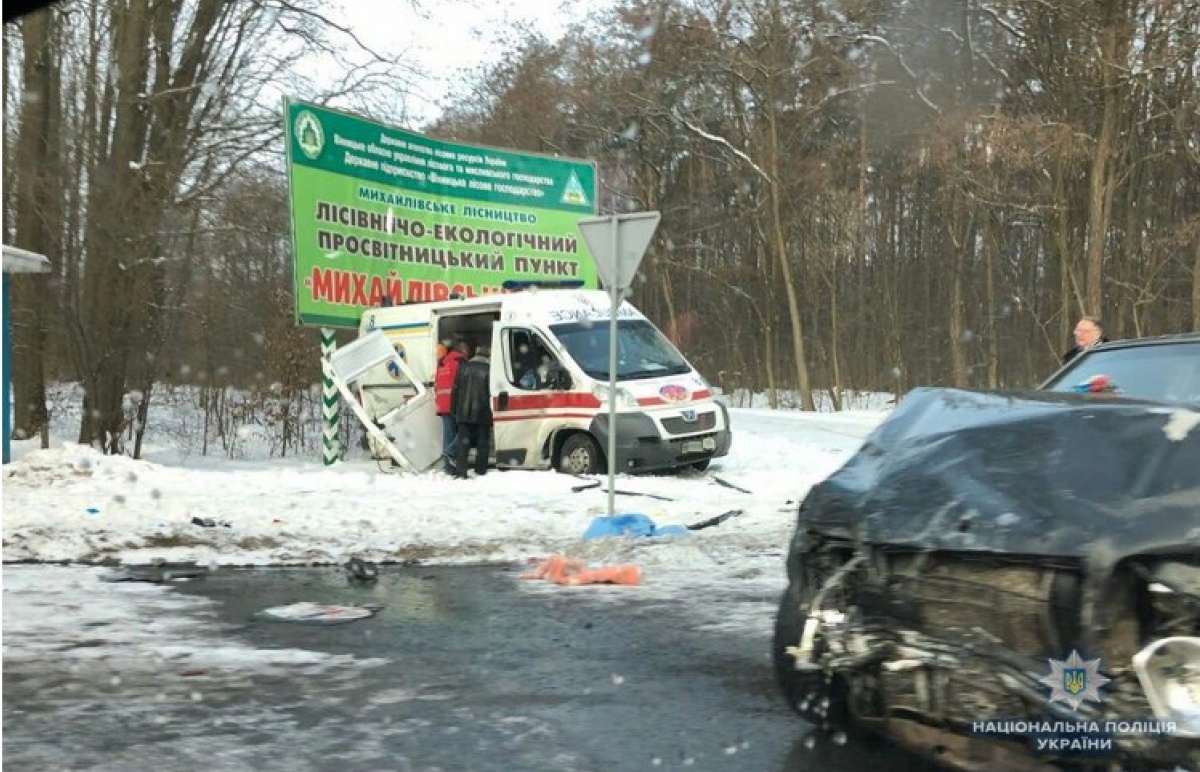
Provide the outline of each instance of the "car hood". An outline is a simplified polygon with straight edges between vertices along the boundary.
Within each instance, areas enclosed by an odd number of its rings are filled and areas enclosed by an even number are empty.
[[[1200,551],[1200,411],[1099,395],[986,392],[951,389],[917,389],[907,394],[890,417],[869,436],[859,451],[838,471],[811,490],[800,508],[797,538],[802,542],[815,533],[871,544],[930,550],[971,551],[1074,558],[1111,565],[1124,557],[1140,553]]]

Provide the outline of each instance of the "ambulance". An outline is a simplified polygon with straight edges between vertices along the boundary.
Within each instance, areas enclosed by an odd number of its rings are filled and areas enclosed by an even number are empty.
[[[437,342],[462,340],[490,347],[490,381],[493,415],[493,464],[500,469],[552,469],[571,474],[590,474],[608,470],[609,400],[613,399],[616,430],[615,473],[646,473],[707,468],[712,459],[727,455],[732,441],[728,411],[707,382],[661,332],[629,302],[619,304],[617,316],[617,368],[615,390],[609,394],[610,297],[602,290],[548,288],[534,284],[491,295],[368,309],[362,316],[358,338],[323,361],[323,367],[368,433],[374,454],[415,472],[441,465],[441,419],[436,415],[433,388]]]

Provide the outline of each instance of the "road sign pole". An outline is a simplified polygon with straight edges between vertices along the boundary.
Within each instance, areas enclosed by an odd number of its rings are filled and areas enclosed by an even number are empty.
[[[618,313],[626,292],[631,286],[641,260],[661,217],[657,211],[585,219],[578,222],[578,227],[588,246],[610,299],[609,348],[608,425],[607,457],[608,463],[608,514],[612,517],[615,507],[616,441],[617,437],[616,416]]]
[[[613,516],[615,512],[615,487],[617,430],[615,409],[617,381],[617,322],[621,288],[614,283],[609,287],[610,303],[609,350],[609,378],[608,443],[607,453],[608,465],[608,516]],[[615,265],[619,252],[620,229],[617,219],[612,219],[612,258]]]

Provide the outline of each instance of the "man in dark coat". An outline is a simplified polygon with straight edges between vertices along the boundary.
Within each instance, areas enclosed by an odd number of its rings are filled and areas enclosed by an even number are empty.
[[[1073,331],[1074,346],[1063,355],[1062,361],[1064,365],[1084,351],[1100,343],[1108,342],[1108,338],[1104,336],[1100,318],[1095,316],[1083,315],[1079,320]]]
[[[455,477],[466,480],[469,450],[472,446],[477,450],[474,467],[477,476],[485,475],[488,468],[492,430],[492,411],[491,407],[489,347],[479,346],[472,357],[459,365],[451,394],[451,412],[457,424],[457,435],[455,443]]]

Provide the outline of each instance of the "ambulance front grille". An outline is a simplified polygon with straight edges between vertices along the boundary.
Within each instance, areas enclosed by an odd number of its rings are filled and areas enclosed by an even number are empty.
[[[672,435],[693,434],[697,432],[708,431],[716,428],[717,420],[715,410],[696,414],[694,420],[689,422],[682,416],[662,419],[662,425],[667,432]]]

